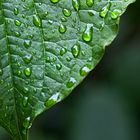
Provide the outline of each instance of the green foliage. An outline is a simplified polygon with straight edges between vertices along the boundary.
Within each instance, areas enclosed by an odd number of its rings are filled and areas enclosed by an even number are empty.
[[[28,139],[28,131],[34,119],[40,114],[58,102],[59,102],[69,95],[74,88],[83,80],[90,71],[94,69],[101,59],[105,50],[105,46],[109,45],[117,35],[120,17],[124,12],[129,4],[133,2],[133,0],[76,0],[4,0],[0,0],[0,125],[8,131],[15,140],[24,140]]]

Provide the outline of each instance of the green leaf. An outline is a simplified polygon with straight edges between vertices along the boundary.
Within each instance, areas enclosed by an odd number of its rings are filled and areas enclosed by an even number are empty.
[[[74,88],[83,80],[90,71],[94,69],[101,59],[105,50],[105,46],[109,45],[117,35],[120,17],[124,12],[129,4],[135,0],[59,0],[0,0],[0,125],[6,129],[15,140],[28,140],[28,131],[34,119],[40,114],[58,102],[59,102],[69,95]]]

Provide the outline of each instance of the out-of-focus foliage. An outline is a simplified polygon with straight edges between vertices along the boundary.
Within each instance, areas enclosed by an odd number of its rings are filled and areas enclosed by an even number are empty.
[[[140,110],[139,112],[140,104],[140,39],[140,18],[137,16],[140,11],[140,1],[137,1],[133,6],[129,8],[126,14],[122,18],[121,29],[118,37],[111,46],[107,50],[103,60],[102,61],[93,73],[90,74],[86,79],[77,89],[73,91],[73,94],[61,103],[55,106],[45,113],[38,118],[33,126],[30,137],[31,140],[47,140],[63,140],[61,139],[69,140],[100,140],[139,140],[140,138],[139,134],[140,124]],[[0,140],[11,140],[6,133],[1,131],[0,136]]]

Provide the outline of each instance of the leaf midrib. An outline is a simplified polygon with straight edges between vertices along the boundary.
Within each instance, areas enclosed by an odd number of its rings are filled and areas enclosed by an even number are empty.
[[[19,124],[18,119],[19,117],[18,116],[16,104],[15,98],[15,94],[14,90],[15,86],[13,80],[14,82],[14,77],[12,69],[11,56],[9,44],[8,38],[8,34],[6,28],[7,30],[7,26],[4,14],[4,9],[3,4],[4,2],[1,3],[2,9],[2,14],[4,22],[4,29],[6,41],[6,44],[8,52],[8,60],[10,68],[11,81],[12,87],[12,94],[14,102],[14,110],[15,108],[14,112],[15,110],[16,123],[18,132],[21,140],[22,140],[22,138],[19,128]],[[12,132],[11,133],[12,135]]]

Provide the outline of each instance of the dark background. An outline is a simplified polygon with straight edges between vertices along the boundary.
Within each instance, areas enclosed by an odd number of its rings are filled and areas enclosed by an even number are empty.
[[[104,57],[100,63],[95,69],[94,71],[90,73],[83,83],[78,86],[69,97],[62,102],[56,105],[36,119],[30,132],[30,140],[140,140],[140,0],[137,0],[137,2],[130,6],[127,11],[122,17],[121,20],[120,31],[118,36],[112,44],[112,45],[107,48]],[[0,140],[10,140],[8,134],[0,127]]]

